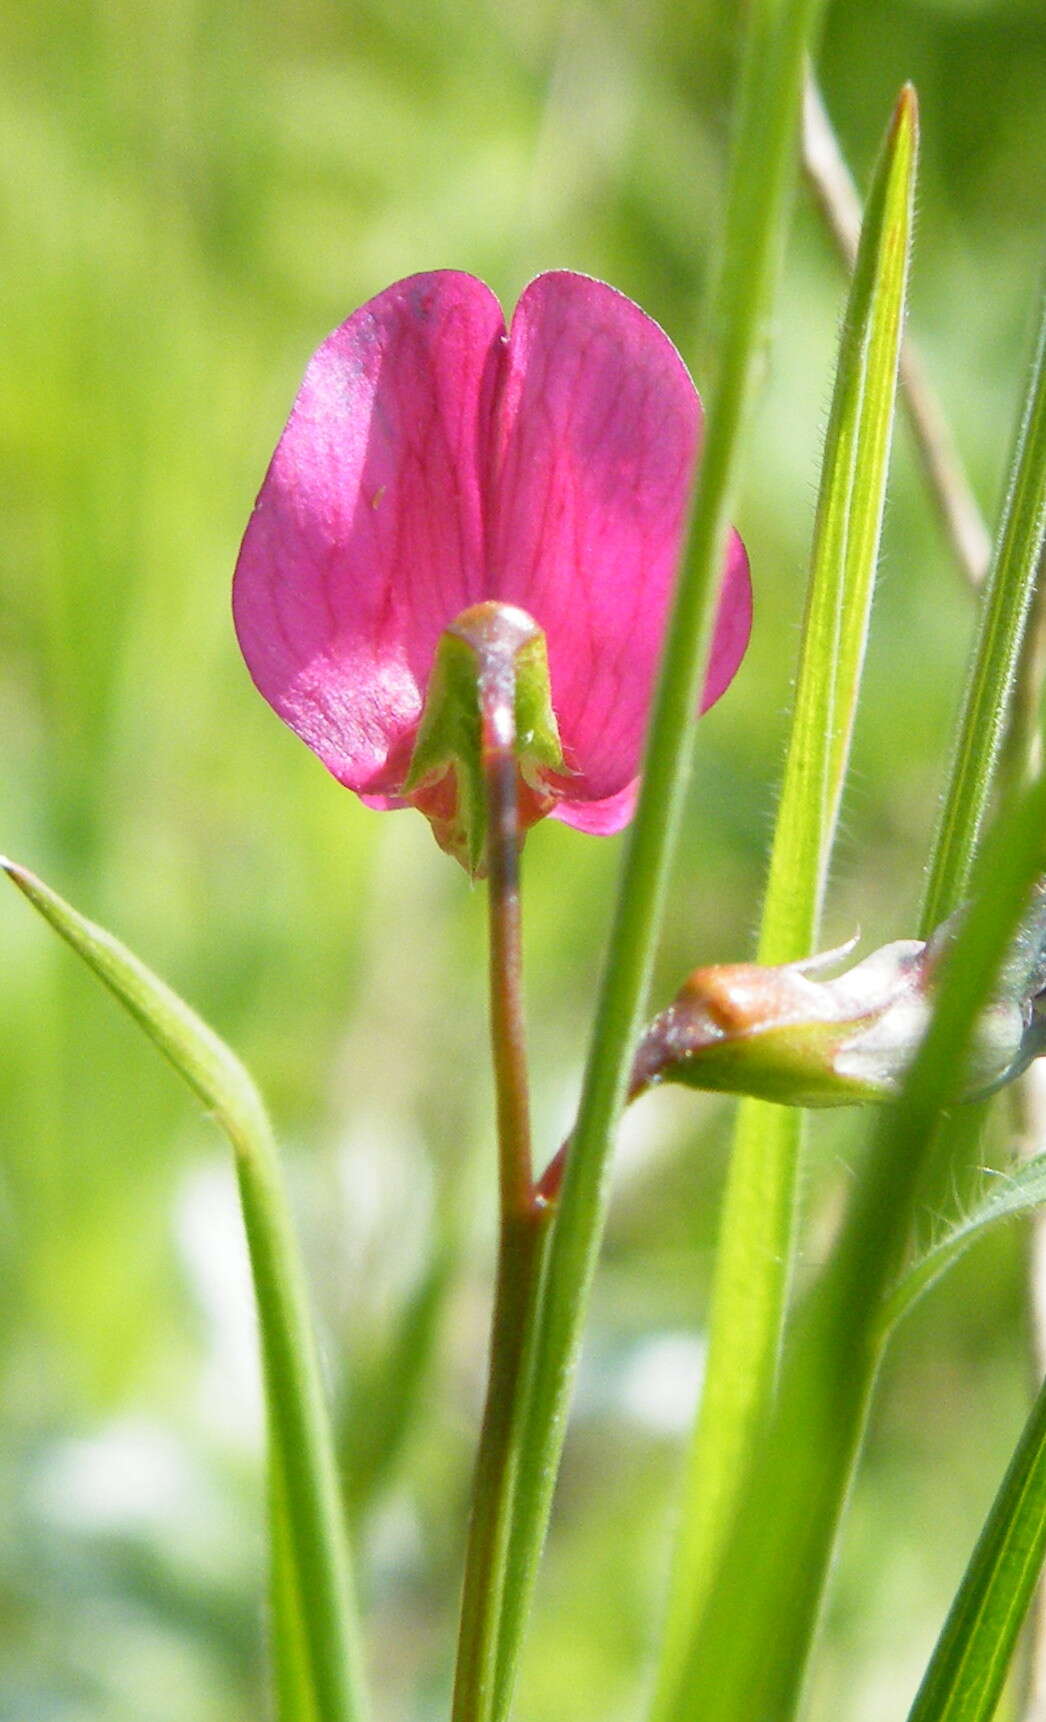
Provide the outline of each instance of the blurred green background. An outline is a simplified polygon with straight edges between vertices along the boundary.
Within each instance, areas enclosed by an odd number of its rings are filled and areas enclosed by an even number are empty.
[[[365,812],[276,720],[251,688],[229,626],[228,587],[239,537],[309,352],[357,304],[403,273],[447,265],[482,275],[509,306],[536,270],[563,265],[609,279],[643,304],[697,362],[700,295],[719,224],[738,8],[681,1],[292,0],[269,7],[213,0],[15,0],[2,15],[0,378],[0,844],[117,932],[207,1015],[263,1080],[284,1142],[347,1465],[381,1722],[436,1722],[446,1710],[469,1477],[483,1384],[494,1214],[491,1097],[484,1056],[483,903],[416,818]],[[244,1253],[224,1146],[137,1034],[12,893],[0,899],[0,1394],[0,1722],[251,1722],[265,1714],[259,1413]],[[688,1095],[648,1099],[625,1126],[612,1215],[518,1712],[520,1722],[604,1722],[637,1716],[665,1571],[682,1443],[695,1389],[730,1106]],[[857,171],[866,172],[899,84],[911,77],[922,100],[923,156],[911,317],[984,507],[992,519],[1026,357],[1040,243],[1046,27],[1038,0],[852,0],[830,6],[821,65],[828,101]],[[846,1540],[812,1703],[817,1722],[877,1722],[903,1713],[1019,1423],[1029,1380],[1019,1233],[977,1251],[904,1331],[886,1375]],[[738,519],[751,555],[758,604],[752,651],[732,691],[705,723],[659,970],[658,1003],[694,963],[749,955],[783,745],[842,281],[809,199],[801,195]],[[899,433],[863,709],[825,939],[910,935],[973,615]],[[620,848],[546,823],[527,843],[527,961],[539,1138],[550,1152],[570,1120]],[[843,1114],[815,1127],[805,1185],[812,1259],[863,1144],[863,1120]]]

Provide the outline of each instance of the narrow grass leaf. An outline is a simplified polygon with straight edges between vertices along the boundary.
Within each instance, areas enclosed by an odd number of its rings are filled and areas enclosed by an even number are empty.
[[[522,1426],[520,1457],[508,1547],[493,1708],[495,1722],[507,1712],[522,1633],[548,1519],[587,1303],[605,1218],[611,1141],[624,1099],[630,1060],[646,1003],[655,945],[692,750],[692,719],[707,651],[717,573],[722,565],[745,425],[759,374],[791,200],[804,58],[820,18],[823,0],[755,0],[749,11],[721,263],[712,314],[719,366],[708,399],[708,413],[687,552],[670,619],[645,752],[642,789],[626,852],[578,1118],[550,1248],[545,1287],[528,1353],[533,1364]]]
[[[323,1722],[358,1722],[363,1715],[361,1665],[348,1555],[331,1436],[301,1270],[269,1121],[255,1085],[240,1061],[199,1017],[115,937],[86,919],[27,869],[0,857],[0,868],[120,1001],[211,1112],[232,1143],[256,1297],[275,1473],[270,1485],[274,1555],[275,1648],[294,1645],[289,1655],[299,1658],[299,1633],[293,1625],[292,1599],[297,1597],[308,1660],[307,1678],[299,1666],[276,1670],[276,1688],[285,1704],[289,1693],[314,1693]],[[301,1708],[285,1722],[307,1722],[308,1710]]]
[[[991,1175],[997,1180],[987,1195],[910,1265],[888,1294],[882,1310],[881,1327],[885,1338],[897,1324],[971,1246],[997,1225],[1030,1215],[1046,1204],[1046,1153],[1016,1166],[1012,1171]]]
[[[957,907],[967,895],[973,859],[995,784],[1030,602],[1035,586],[1046,521],[1046,291],[1041,296],[1038,337],[1030,381],[1018,427],[1007,492],[980,611],[957,729],[953,760],[935,840],[923,908],[922,933],[925,937]]]
[[[758,954],[761,963],[783,963],[813,950],[847,762],[864,656],[885,495],[910,252],[918,131],[915,93],[907,87],[899,98],[869,196],[842,335],[819,496],[794,712],[769,872]],[[796,1175],[802,1138],[802,1113],[751,1099],[739,1109],[717,1260],[704,1388],[690,1457],[654,1713],[660,1722],[688,1714],[683,1676],[695,1653],[693,1641],[775,1378],[793,1254]]]
[[[982,583],[990,560],[991,540],[940,401],[928,377],[921,354],[908,334],[902,347],[899,368],[901,394],[926,482],[959,567],[973,589]],[[803,157],[806,176],[847,272],[853,269],[861,225],[860,199],[813,71],[808,74],[804,95]]]
[[[270,1542],[269,1605],[269,1637],[273,1684],[273,1699],[276,1722],[323,1722],[317,1715],[304,1608],[289,1527],[286,1489],[279,1460],[279,1446],[270,1429],[269,1441],[268,1492]]]
[[[1046,1383],[1040,1391],[967,1568],[909,1716],[909,1722],[992,1722],[1018,1635],[1037,1585],[1046,1552]]]

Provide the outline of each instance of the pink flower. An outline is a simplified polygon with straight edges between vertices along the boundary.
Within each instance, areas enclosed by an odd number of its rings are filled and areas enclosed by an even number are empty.
[[[327,338],[311,360],[245,534],[234,581],[234,615],[241,648],[258,689],[339,780],[379,809],[405,805],[402,791],[439,636],[465,608],[485,600],[502,600],[526,610],[546,633],[553,704],[569,772],[522,802],[525,824],[547,811],[580,830],[607,834],[625,825],[633,812],[643,735],[701,433],[701,403],[681,359],[661,329],[627,298],[602,283],[564,271],[541,275],[524,290],[507,333],[500,307],[487,286],[464,273],[442,271],[409,277],[370,300]],[[747,645],[752,611],[747,561],[741,540],[731,536],[702,710],[718,698],[734,675]]]

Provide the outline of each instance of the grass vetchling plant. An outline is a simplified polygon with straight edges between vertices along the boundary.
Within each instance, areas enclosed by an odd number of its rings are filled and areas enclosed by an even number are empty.
[[[740,1095],[712,1292],[707,1369],[683,1484],[655,1661],[641,1711],[655,1722],[784,1722],[801,1714],[836,1544],[886,1346],[911,1307],[984,1232],[1046,1202],[1042,1155],[924,1239],[922,1211],[948,1181],[955,1117],[1017,1079],[1046,1045],[1046,783],[1035,771],[1005,769],[1018,680],[1034,675],[1031,611],[1046,519],[1046,338],[1041,330],[1018,422],[928,874],[923,926],[860,957],[817,951],[870,625],[898,388],[912,383],[903,343],[918,152],[917,97],[905,87],[885,133],[854,252],[815,515],[794,704],[755,958],[697,967],[672,1002],[647,998],[699,711],[725,695],[746,651],[760,576],[731,526],[797,174],[801,95],[821,9],[809,0],[755,0],[746,26],[721,250],[709,316],[716,358],[703,404],[670,338],[627,297],[586,276],[555,270],[527,286],[507,327],[493,294],[471,275],[444,269],[398,281],[349,316],[312,358],[247,528],[234,579],[235,628],[254,683],[334,776],[373,808],[421,810],[444,849],[487,891],[490,1042],[495,1091],[499,1230],[486,1399],[473,1482],[451,1711],[453,1722],[506,1722],[512,1706],[607,1207],[614,1133],[624,1106],[661,1082]],[[12,880],[128,1009],[217,1119],[233,1148],[258,1314],[268,1424],[271,1671],[279,1722],[359,1722],[372,1711],[337,1459],[302,1271],[267,1114],[251,1076],[211,1030],[133,955],[18,863],[3,863]],[[628,833],[577,1118],[563,1146],[533,1142],[523,987],[521,856],[527,831],[546,814],[586,834]],[[1046,1549],[1046,1416],[1037,1398],[911,1711],[912,1722],[991,1722]],[[807,1107],[867,1105],[875,1125],[832,1240],[797,1289],[797,1201]],[[931,460],[948,515],[950,476]]]

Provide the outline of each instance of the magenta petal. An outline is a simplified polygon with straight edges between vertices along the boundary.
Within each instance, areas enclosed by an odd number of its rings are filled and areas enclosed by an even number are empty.
[[[547,634],[553,697],[564,747],[577,773],[577,791],[557,811],[570,823],[597,829],[581,812],[583,802],[616,802],[636,776],[701,431],[701,405],[683,362],[663,331],[628,299],[602,283],[560,271],[540,277],[525,290],[511,324],[506,382],[499,406],[498,461],[492,487],[491,566],[496,596],[519,604],[532,614]],[[730,562],[728,600],[718,626],[706,704],[721,692],[741,657],[751,606],[742,550],[737,540]],[[613,830],[629,815],[607,812]]]
[[[505,346],[501,308],[487,287],[468,275],[450,271],[418,275],[396,284],[359,309],[322,344],[311,361],[248,525],[236,570],[234,612],[238,638],[252,676],[261,693],[344,784],[378,793],[398,787],[406,761],[390,767],[389,752],[402,748],[417,719],[439,632],[462,610],[485,595],[482,471],[486,463],[496,376]]]
[[[752,605],[748,561],[742,541],[736,532],[731,532],[721,593],[701,703],[701,712],[705,711],[720,697],[735,675],[746,650],[751,629]],[[592,835],[614,834],[624,828],[632,818],[638,797],[640,779],[637,775],[617,793],[601,800],[562,800],[552,811],[552,815],[573,828]]]
[[[600,282],[564,272],[540,277],[524,292],[508,335],[490,290],[469,275],[438,271],[399,282],[361,308],[326,340],[312,359],[248,525],[236,571],[234,609],[240,643],[258,689],[339,779],[376,807],[398,807],[439,635],[465,608],[491,597],[519,604],[547,634],[552,696],[569,769],[555,815],[583,831],[610,832],[626,824],[634,807],[642,742],[701,433],[701,404],[680,358],[662,331],[631,302]],[[724,691],[744,653],[752,615],[747,560],[736,534],[730,542],[702,709]]]
[[[616,794],[599,801],[573,800],[567,799],[559,802],[551,809],[551,816],[573,828],[589,835],[612,835],[623,829],[630,821],[635,810],[641,779],[637,776]]]
[[[748,558],[740,536],[732,530],[729,537],[718,607],[700,707],[702,713],[717,701],[732,681],[746,652],[752,626],[752,597]]]

